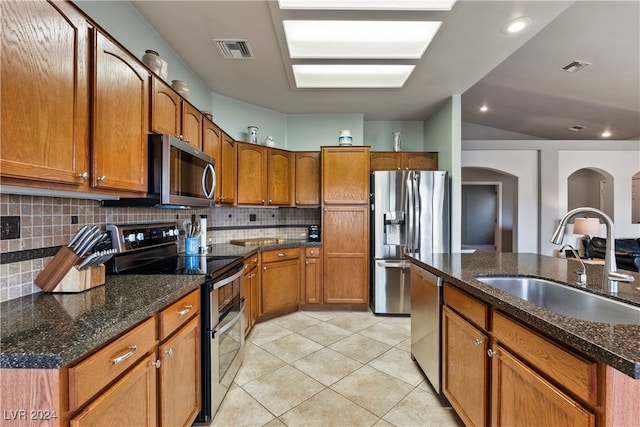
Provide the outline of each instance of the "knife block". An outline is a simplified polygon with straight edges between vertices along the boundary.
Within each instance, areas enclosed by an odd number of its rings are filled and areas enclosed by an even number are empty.
[[[101,285],[105,284],[105,266],[101,264],[99,266],[87,268],[79,271],[76,266],[72,267],[68,272],[51,292],[63,293],[82,292]]]

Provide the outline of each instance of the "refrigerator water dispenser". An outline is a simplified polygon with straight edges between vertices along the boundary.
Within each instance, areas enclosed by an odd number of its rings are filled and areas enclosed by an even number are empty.
[[[385,239],[384,244],[389,245],[405,245],[404,230],[404,211],[390,211],[384,213],[384,237]]]

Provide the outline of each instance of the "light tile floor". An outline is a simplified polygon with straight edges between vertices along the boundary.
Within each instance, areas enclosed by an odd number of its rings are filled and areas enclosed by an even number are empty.
[[[323,312],[305,311],[295,313],[255,325],[247,338],[244,362],[213,421],[213,426],[320,426],[324,427],[363,426],[445,426],[458,427],[464,426],[451,408],[443,407],[419,367],[410,357],[410,319],[406,317],[378,317],[369,312]]]

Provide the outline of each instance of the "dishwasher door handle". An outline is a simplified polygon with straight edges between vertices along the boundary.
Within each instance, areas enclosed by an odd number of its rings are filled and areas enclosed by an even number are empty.
[[[377,264],[379,267],[394,268],[404,268],[402,269],[410,268],[410,262],[406,261],[393,262],[379,261],[378,260]]]

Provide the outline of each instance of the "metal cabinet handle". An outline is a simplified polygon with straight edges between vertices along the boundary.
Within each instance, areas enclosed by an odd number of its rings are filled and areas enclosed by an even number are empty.
[[[80,173],[78,177],[84,180],[86,180],[90,177],[89,176],[88,172],[84,171],[86,172]]]
[[[258,259],[259,258],[256,258],[252,259],[252,262],[257,263]]]
[[[298,204],[299,204],[299,201],[297,199],[295,203]]]
[[[283,257],[287,256],[287,255],[286,251],[285,253],[278,253],[278,257]]]
[[[161,365],[161,360],[159,359],[157,360],[156,361],[151,363],[154,367],[159,369]]]
[[[265,270],[266,272],[267,268],[266,266],[265,266],[263,266],[263,270]]]
[[[305,264],[308,265],[309,263],[308,259],[306,262],[305,260]]]
[[[193,307],[193,305],[186,305],[184,309],[180,311],[178,311],[178,315],[180,316],[184,316],[185,315],[191,311]]]
[[[498,354],[497,352],[491,349],[489,349],[487,350],[487,354],[489,357],[493,357],[493,356]]]
[[[107,177],[106,176],[102,176],[98,178],[98,181],[104,183],[106,183],[107,179]]]
[[[133,355],[137,349],[137,345],[132,345],[126,353],[111,360],[112,364],[119,364]]]
[[[480,339],[475,339],[475,345],[478,346],[482,344],[484,342]]]
[[[264,204],[265,200],[263,198],[261,202]]]
[[[269,199],[269,202],[267,203],[272,204],[272,199]]]
[[[163,353],[167,354],[170,358],[172,356],[174,352],[172,348],[170,348]]]

